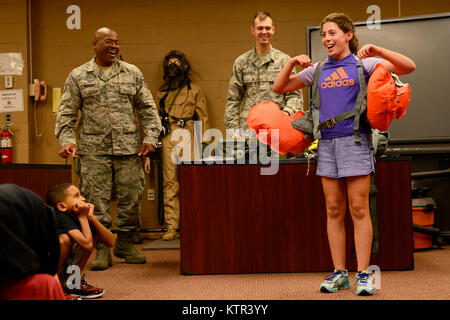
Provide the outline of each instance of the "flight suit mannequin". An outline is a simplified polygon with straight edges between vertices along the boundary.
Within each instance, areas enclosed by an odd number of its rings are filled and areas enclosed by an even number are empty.
[[[156,94],[156,104],[159,108],[160,114],[164,123],[162,136],[162,162],[164,186],[164,215],[167,226],[167,232],[163,235],[162,240],[168,241],[178,239],[179,218],[180,216],[178,191],[179,193],[179,186],[177,174],[177,164],[172,160],[171,155],[172,151],[179,141],[171,141],[172,135],[175,130],[181,128],[189,130],[190,134],[189,142],[192,150],[191,154],[193,158],[194,132],[194,121],[201,121],[202,125],[202,136],[204,131],[208,129],[208,115],[206,97],[200,87],[190,81],[189,76],[190,66],[185,55],[181,52],[173,50],[166,55],[163,61],[165,82]]]

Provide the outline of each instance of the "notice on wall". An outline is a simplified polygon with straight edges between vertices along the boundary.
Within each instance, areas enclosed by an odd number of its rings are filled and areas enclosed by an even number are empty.
[[[0,90],[0,112],[11,112],[24,111],[23,94],[23,89],[16,89],[14,90]]]
[[[22,54],[20,52],[16,53],[0,53],[0,75],[22,75],[23,72],[24,62],[22,58]]]

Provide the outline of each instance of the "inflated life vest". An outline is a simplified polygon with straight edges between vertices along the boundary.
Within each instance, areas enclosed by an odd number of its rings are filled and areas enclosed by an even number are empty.
[[[299,111],[290,116],[283,112],[275,102],[269,101],[264,101],[257,104],[250,109],[248,114],[247,121],[248,127],[255,130],[258,140],[266,144],[270,145],[271,149],[283,155],[289,153],[297,154],[301,153],[309,146],[312,141],[311,139],[305,139],[305,133],[292,127],[291,123],[302,116],[303,112]],[[272,139],[275,135],[274,129],[278,129],[278,146]],[[262,129],[267,129],[265,130],[259,131]]]
[[[366,116],[361,121],[368,121],[372,129],[377,129],[383,132],[387,130],[394,117],[398,119],[404,116],[410,101],[411,91],[409,84],[403,84],[395,73],[389,73],[381,63],[377,64],[366,86],[361,59],[357,64],[360,88],[354,109],[345,112],[319,123],[319,113],[320,97],[317,88],[318,79],[324,63],[320,62],[317,67],[314,76],[314,83],[312,89],[312,96],[310,100],[310,111],[306,112],[304,116],[292,122],[293,127],[305,133],[312,134],[316,139],[321,137],[320,129],[325,128],[331,128],[336,124],[343,120],[351,117],[355,118],[354,130],[355,142],[361,142],[359,130],[360,117],[367,110]]]
[[[367,118],[369,121],[372,128],[377,129],[383,132],[387,130],[394,117],[400,119],[405,115],[410,101],[411,93],[411,89],[408,83],[404,84],[399,80],[398,76],[393,73],[389,73],[380,62],[375,68],[369,80],[367,90]]]

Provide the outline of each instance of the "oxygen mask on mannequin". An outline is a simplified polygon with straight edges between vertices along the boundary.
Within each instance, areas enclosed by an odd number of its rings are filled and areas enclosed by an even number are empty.
[[[168,64],[167,71],[168,72],[167,76],[171,78],[179,78],[183,76],[183,72],[181,69],[181,62],[177,59],[171,59]]]

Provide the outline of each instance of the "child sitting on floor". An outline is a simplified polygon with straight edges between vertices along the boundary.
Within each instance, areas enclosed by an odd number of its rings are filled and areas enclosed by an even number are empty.
[[[97,236],[107,247],[113,247],[115,240],[113,234],[98,221],[94,215],[94,205],[87,203],[77,187],[69,183],[63,183],[50,188],[46,196],[47,203],[55,208],[57,223],[57,232],[60,244],[60,260],[58,272],[65,294],[88,299],[100,297],[104,294],[104,289],[95,287],[88,284],[85,279],[83,271],[88,260],[93,250]]]

